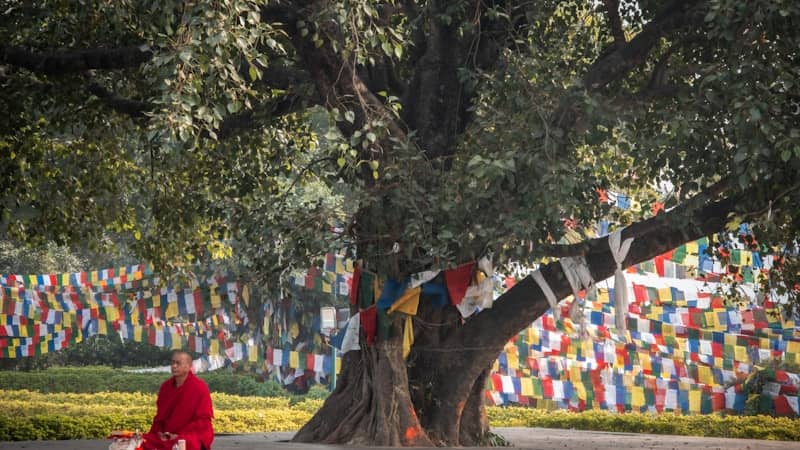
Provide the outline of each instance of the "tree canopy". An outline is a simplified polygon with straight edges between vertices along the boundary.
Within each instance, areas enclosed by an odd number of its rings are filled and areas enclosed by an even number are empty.
[[[626,238],[637,238],[623,264],[631,264],[687,241],[747,220],[764,246],[793,243],[798,229],[800,190],[800,31],[800,5],[793,1],[689,0],[599,1],[286,1],[282,0],[157,1],[1,2],[0,101],[5,119],[0,125],[0,237],[36,244],[48,242],[101,246],[120,236],[140,256],[161,268],[180,269],[201,258],[236,256],[262,283],[274,285],[285,266],[301,266],[327,250],[346,248],[372,271],[394,278],[492,255],[495,264],[546,257],[584,256],[595,279],[612,274],[615,265],[604,238],[562,245],[569,228],[589,227],[611,213]],[[467,322],[458,333],[460,345],[494,349],[547,308],[543,294],[531,280],[503,300],[504,305]],[[471,443],[465,424],[478,416],[444,417],[449,400],[436,407],[416,399],[413,404],[432,442]],[[443,388],[459,406],[492,358],[479,357],[463,386]],[[630,195],[641,207],[619,212],[598,201],[598,193],[610,189]],[[569,294],[569,285],[553,269],[542,271],[560,298]],[[385,438],[387,443],[426,443],[413,433]],[[505,330],[488,338],[487,326]],[[787,252],[787,268],[797,256]]]

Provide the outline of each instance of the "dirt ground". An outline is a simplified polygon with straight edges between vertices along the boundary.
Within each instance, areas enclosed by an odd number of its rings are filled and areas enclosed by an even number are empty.
[[[597,432],[535,428],[498,428],[493,430],[503,436],[517,449],[538,450],[615,450],[638,449],[661,450],[800,450],[800,442],[786,442],[740,439],[707,438],[661,435]],[[279,450],[310,449],[314,450],[354,448],[368,450],[373,447],[356,447],[296,444],[287,442],[294,433],[288,432],[277,433],[259,433],[236,435],[220,435],[215,438],[212,450]],[[108,450],[109,440],[72,440],[61,441],[0,442],[0,450]]]

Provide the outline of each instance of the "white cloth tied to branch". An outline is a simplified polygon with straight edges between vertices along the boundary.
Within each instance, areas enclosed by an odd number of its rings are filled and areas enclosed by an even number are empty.
[[[616,326],[618,330],[625,330],[626,326],[625,319],[627,315],[628,303],[628,292],[625,277],[622,268],[622,263],[626,258],[634,238],[629,238],[622,241],[621,235],[622,228],[609,235],[608,240],[610,250],[616,265],[614,285],[615,297]]]
[[[360,350],[359,340],[360,326],[360,314],[354,314],[348,321],[342,344],[341,353],[344,354],[352,350]]]
[[[544,294],[547,300],[551,307],[552,312],[555,320],[560,320],[560,312],[558,308],[558,301],[555,295],[546,281],[543,276],[540,270],[537,270],[533,272],[532,271],[531,276],[538,285]]]
[[[580,324],[580,335],[583,335],[586,328],[586,319],[580,304],[578,292],[583,289],[588,289],[595,285],[586,261],[582,255],[576,257],[565,257],[560,259],[560,263],[563,271],[571,287],[574,298],[572,305],[570,307],[570,318],[573,323]]]

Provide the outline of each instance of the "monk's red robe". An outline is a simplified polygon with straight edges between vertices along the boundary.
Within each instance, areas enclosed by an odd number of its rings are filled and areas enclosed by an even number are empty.
[[[171,450],[178,439],[184,439],[186,443],[186,450],[210,450],[214,435],[212,426],[213,408],[207,384],[190,372],[181,387],[176,387],[173,377],[164,382],[160,387],[157,400],[157,410],[150,431],[143,436],[145,441],[144,447],[148,450]],[[162,440],[159,436],[160,432],[178,434],[177,439]]]

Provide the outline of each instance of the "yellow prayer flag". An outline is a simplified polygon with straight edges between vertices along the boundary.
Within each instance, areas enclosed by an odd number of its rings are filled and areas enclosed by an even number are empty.
[[[246,305],[249,305],[250,293],[249,289],[249,285],[245,284],[244,283],[242,290],[241,297],[244,301]]]
[[[141,326],[134,326],[133,329],[133,340],[137,342],[143,342],[143,327]]]
[[[411,316],[406,316],[404,323],[403,344],[403,358],[406,359],[414,342],[414,336],[413,325]]]
[[[335,259],[335,273],[338,274],[343,274],[345,271],[344,258],[340,256],[336,256]]]
[[[521,389],[521,394],[529,397],[534,395],[532,380],[531,378],[526,377],[520,379]]]
[[[218,355],[219,355],[219,341],[216,339],[210,339],[209,342],[209,355],[213,356]]]
[[[701,402],[702,398],[701,395],[701,391],[696,389],[689,390],[689,411],[693,413],[699,413],[701,410]]]
[[[337,357],[336,359],[335,357],[335,370],[337,374],[340,373],[341,367],[341,358]]]
[[[412,316],[417,314],[421,290],[421,287],[417,287],[412,289],[406,289],[403,293],[389,308],[388,312],[392,313],[396,311],[404,313]]]
[[[669,287],[665,287],[663,288],[659,288],[658,291],[658,296],[659,300],[664,301],[671,301],[672,299],[672,292],[670,288]]]
[[[539,333],[538,329],[532,327],[528,327],[527,330],[527,341],[526,341],[529,346],[532,345],[538,345],[540,344],[539,337]]]
[[[566,317],[563,317],[561,321],[562,321],[562,325],[564,328],[564,332],[569,335],[574,335],[575,333],[575,328],[570,318]],[[572,353],[568,353],[568,356],[573,356],[575,355],[574,350],[570,350],[572,351]]]
[[[174,328],[170,331],[171,337],[171,349],[174,350],[180,350],[182,347],[182,341],[181,337]]]
[[[179,312],[178,306],[177,302],[169,302],[166,309],[165,314],[165,318],[168,319],[178,316]]]
[[[740,261],[739,265],[742,266],[751,266],[752,264],[752,252],[747,250],[743,250],[741,251],[740,252]]]
[[[633,386],[631,389],[632,398],[631,396],[631,406],[635,409],[641,408],[645,403],[644,388],[641,386]]]
[[[499,370],[499,361],[496,359],[495,359],[492,367],[492,371],[494,372],[498,372]]]
[[[736,346],[737,335],[736,335],[732,333],[725,333],[724,336],[724,345],[726,345],[734,347]]]
[[[716,330],[717,329],[719,328],[719,324],[716,313],[712,311],[706,311],[705,313],[704,311],[705,320],[708,326]]]
[[[507,357],[508,367],[510,369],[515,370],[519,368],[519,359],[516,351],[512,351],[514,352],[506,352]]]
[[[638,354],[641,367],[643,371],[647,371],[648,372],[652,371],[651,359],[649,354],[647,353],[639,352],[639,354]]]
[[[586,391],[586,387],[582,381],[578,380],[573,382],[573,385],[575,389],[578,399],[583,400],[585,401],[587,397]]]
[[[105,310],[106,320],[111,321],[111,322],[118,321],[120,318],[120,313],[118,309],[116,307],[112,306],[108,306],[104,308]]]
[[[97,333],[100,335],[108,335],[108,330],[107,321],[103,319],[98,319],[98,328]]]
[[[745,346],[736,345],[734,348],[735,360],[741,362],[745,362],[749,361],[749,359],[747,349]]]
[[[332,287],[331,283],[330,283],[324,279],[322,281],[322,292],[325,293],[332,293]]]
[[[597,290],[597,299],[599,303],[608,303],[609,301],[609,293],[607,288],[601,288]]]
[[[698,381],[709,386],[714,385],[714,381],[713,376],[711,370],[708,366],[702,365],[698,365]]]
[[[674,355],[675,354],[679,354],[683,352],[687,351],[687,338],[674,337],[675,343]]]
[[[211,305],[213,308],[217,308],[221,307],[221,298],[218,294],[212,293],[210,296]]]
[[[295,351],[291,351],[290,354],[289,363],[289,367],[292,368],[299,368],[299,353]]]
[[[258,360],[258,346],[254,345],[249,345],[248,348],[248,361],[251,362],[257,362]]]
[[[577,364],[572,364],[569,369],[570,379],[573,383],[573,384],[578,381],[581,380],[581,369],[579,365]]]
[[[699,246],[697,241],[690,241],[685,244],[686,251],[687,255],[697,255],[699,251]]]
[[[39,344],[39,351],[41,354],[45,354],[48,353],[48,341],[46,340],[41,340]]]

